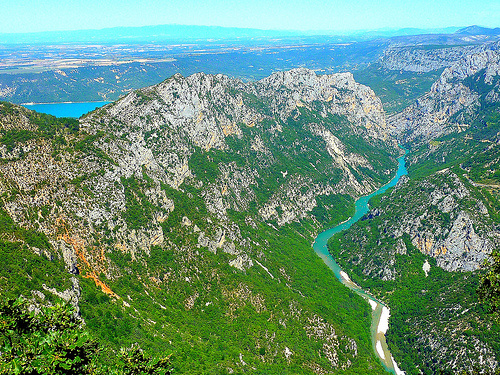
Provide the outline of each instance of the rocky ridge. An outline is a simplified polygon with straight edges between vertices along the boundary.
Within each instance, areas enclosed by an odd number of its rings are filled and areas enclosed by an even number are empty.
[[[469,127],[471,121],[483,107],[493,104],[498,102],[498,81],[500,54],[497,50],[486,50],[486,51],[466,56],[443,71],[439,80],[435,82],[430,91],[400,113],[394,115],[389,118],[388,122],[391,133],[403,143],[416,145],[431,140],[444,134],[463,131]]]
[[[250,143],[250,148],[263,163],[273,163],[274,157],[269,145],[262,140],[264,135],[276,138],[283,132],[283,126],[280,122],[292,117],[300,118],[300,108],[310,112],[312,105],[321,105],[320,118],[338,115],[346,116],[348,123],[357,124],[351,130],[360,134],[367,139],[387,140],[384,115],[380,103],[371,90],[354,82],[350,74],[317,77],[312,71],[300,70],[276,74],[253,85],[245,85],[240,81],[221,76],[194,75],[185,79],[177,75],[157,86],[134,93],[105,109],[106,115],[100,111],[84,119],[81,126],[92,132],[107,130],[119,123],[117,135],[123,138],[125,134],[132,144],[131,152],[122,153],[119,149],[106,148],[106,152],[121,162],[120,168],[127,178],[136,173],[142,173],[142,165],[163,182],[176,189],[185,179],[193,176],[188,160],[195,150],[192,145],[206,152],[213,149],[234,153],[227,144],[226,139],[236,138]],[[305,130],[312,136],[321,136],[332,159],[332,166],[343,170],[344,176],[334,189],[329,185],[311,185],[315,195],[337,193],[358,195],[366,193],[374,188],[375,184],[370,178],[358,182],[351,172],[351,167],[374,169],[364,157],[351,151],[328,129],[320,123],[310,122]],[[242,198],[241,189],[257,184],[258,172],[232,163],[221,166],[221,178],[205,190],[207,209],[223,219],[227,208],[246,208],[253,197]],[[298,218],[303,218],[315,205],[310,196],[305,196],[299,201],[292,202],[276,191],[283,198],[273,197],[259,210],[264,219],[277,218],[279,223],[288,223]],[[301,188],[308,180],[283,170],[279,173],[291,192],[287,196],[296,196],[295,188]],[[255,128],[257,134],[247,140],[242,131]],[[251,106],[252,101],[260,106],[269,105],[263,111]],[[229,90],[242,90],[238,96],[228,95]],[[283,211],[281,218],[274,210],[278,205]],[[257,129],[265,123],[269,129]],[[305,208],[297,212],[298,204]]]
[[[378,224],[377,249],[371,251],[369,255],[364,254],[363,248],[368,245],[361,239],[359,252],[349,254],[352,264],[363,269],[364,274],[384,280],[393,280],[398,276],[395,267],[397,255],[405,255],[410,251],[404,239],[405,235],[412,245],[422,253],[436,259],[436,265],[447,271],[476,271],[482,266],[492,249],[499,245],[500,238],[494,228],[487,225],[488,211],[485,205],[456,174],[448,169],[444,169],[424,178],[414,181],[404,176],[391,193],[382,198],[383,206],[374,208],[368,215],[367,220],[376,219]],[[350,236],[361,238],[366,237],[359,233]],[[379,263],[380,257],[384,257],[384,263]]]
[[[324,359],[308,357],[306,367],[316,372],[362,365],[364,348],[336,322],[324,324],[316,311],[301,302],[309,292],[293,277],[298,272],[273,254],[285,250],[276,247],[276,236],[303,241],[305,245],[324,223],[313,214],[321,196],[338,195],[347,205],[355,197],[369,192],[391,177],[398,151],[387,135],[384,114],[380,102],[370,89],[355,83],[350,73],[318,77],[311,71],[300,69],[285,73],[279,73],[259,82],[246,83],[220,75],[197,74],[186,78],[176,75],[158,85],[135,92],[79,120],[78,129],[70,131],[64,127],[54,132],[44,133],[40,124],[53,120],[16,106],[1,103],[2,145],[0,149],[4,162],[0,167],[3,209],[19,227],[36,231],[47,238],[46,252],[49,258],[60,258],[79,282],[70,300],[79,304],[83,316],[91,327],[99,327],[108,308],[120,316],[132,316],[152,326],[161,318],[163,328],[173,337],[178,337],[180,326],[164,321],[162,310],[185,321],[207,310],[221,311],[220,323],[240,320],[251,309],[253,322],[270,312],[268,332],[249,336],[262,353],[260,357],[248,351],[224,362],[230,369],[245,368],[249,362],[260,367],[273,358],[288,362],[302,351],[291,341],[281,348],[282,339],[273,341],[277,332],[274,321],[286,331],[300,329]],[[262,278],[277,293],[292,293],[291,299],[298,307],[271,304],[272,297],[254,284]],[[93,302],[99,293],[109,297],[109,305]],[[48,283],[39,293],[61,294]],[[152,301],[144,305],[145,295]]]
[[[444,46],[442,47],[410,46],[392,46],[386,49],[383,54],[379,59],[380,65],[386,69],[424,73],[449,67],[470,55],[484,52],[490,50],[497,51],[500,47],[500,42],[492,42],[476,45],[469,45],[453,47]]]

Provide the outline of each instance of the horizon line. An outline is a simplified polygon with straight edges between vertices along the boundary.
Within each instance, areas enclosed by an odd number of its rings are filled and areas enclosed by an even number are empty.
[[[0,35],[15,35],[38,34],[50,33],[71,32],[98,31],[102,31],[118,29],[132,29],[149,28],[170,26],[185,27],[196,27],[203,28],[224,29],[249,30],[267,32],[300,33],[327,33],[321,35],[339,35],[334,33],[344,34],[376,32],[390,31],[407,30],[420,30],[422,31],[431,30],[460,29],[472,27],[478,27],[488,29],[495,29],[500,27],[492,27],[477,25],[476,24],[463,26],[447,26],[425,27],[407,26],[409,27],[384,27],[369,29],[292,29],[270,28],[260,28],[229,26],[211,25],[193,24],[187,24],[170,23],[166,24],[158,24],[135,26],[113,26],[101,28],[64,29],[21,32],[0,32]]]

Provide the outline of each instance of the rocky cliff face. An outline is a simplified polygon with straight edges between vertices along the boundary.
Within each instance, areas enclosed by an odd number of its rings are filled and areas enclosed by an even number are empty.
[[[187,178],[193,176],[188,161],[197,148],[204,152],[215,149],[231,153],[240,153],[244,151],[232,149],[225,140],[241,140],[249,144],[251,151],[255,153],[259,169],[266,163],[274,164],[275,160],[271,149],[275,147],[275,140],[284,131],[281,122],[293,117],[301,118],[300,108],[311,111],[306,107],[315,101],[321,106],[321,116],[342,114],[348,118],[348,123],[357,124],[352,130],[367,137],[386,138],[384,118],[380,104],[371,91],[354,83],[351,75],[338,75],[328,81],[317,77],[310,71],[301,70],[274,76],[257,83],[257,87],[245,86],[242,82],[222,76],[195,75],[187,78],[176,76],[155,87],[132,94],[106,109],[106,114],[100,112],[85,119],[81,125],[93,132],[111,129],[119,122],[118,136],[129,140],[131,152],[122,153],[120,149],[106,150],[115,160],[119,160],[121,171],[126,177],[142,172],[143,165],[163,182],[176,189]],[[212,186],[207,186],[206,204],[209,211],[223,217],[227,208],[247,207],[252,197],[242,200],[242,190],[258,183],[259,171],[228,163],[216,167],[224,170]],[[349,159],[355,168],[368,166],[366,159],[352,152],[322,124],[320,118],[306,125],[305,131],[311,136],[321,136],[328,152],[333,155],[332,166],[343,169],[346,174],[334,191],[342,193],[362,194],[373,188],[374,182],[369,180],[357,181],[343,161]],[[267,205],[260,210],[266,219],[273,215],[281,222],[288,222],[303,217],[314,207],[313,196],[304,196],[303,210],[297,211],[297,202],[278,202],[285,210],[283,216],[289,219],[278,218],[277,213],[269,214],[273,209]],[[280,173],[286,185],[302,186],[305,182],[302,177],[283,169]],[[334,192],[331,186],[316,186],[317,194]],[[256,129],[250,135],[243,134],[250,129]],[[339,94],[339,89],[345,89],[348,94]],[[262,139],[271,137],[271,145]],[[301,89],[290,89],[292,83]],[[357,100],[358,93],[365,101]],[[336,139],[336,146],[332,148],[331,143]]]
[[[370,250],[369,254],[365,253],[369,238],[361,232],[351,233],[350,237],[361,245],[358,251],[351,253],[352,249],[345,247],[344,251],[348,252],[353,265],[362,268],[365,274],[385,280],[393,280],[404,275],[398,275],[395,267],[397,255],[405,255],[412,250],[407,248],[410,243],[422,253],[436,259],[437,265],[447,271],[473,271],[479,269],[487,258],[492,249],[499,245],[500,238],[488,218],[489,214],[483,202],[452,171],[446,169],[435,173],[428,177],[414,181],[404,176],[391,193],[383,197],[381,206],[375,208],[367,215],[367,220],[375,220],[377,224],[377,249]],[[411,241],[405,243],[405,237]]]
[[[341,141],[339,131],[357,134],[363,142],[394,148],[385,131],[385,118],[379,101],[370,89],[355,83],[350,73],[318,77],[311,71],[299,69],[289,72],[276,74],[256,83],[247,84],[227,77],[199,74],[185,78],[177,75],[158,85],[136,92],[88,116],[81,121],[81,127],[93,135],[101,131],[111,135],[99,141],[98,146],[117,164],[101,176],[95,176],[92,183],[97,207],[105,196],[114,198],[109,210],[90,206],[79,213],[84,220],[106,222],[108,227],[122,226],[122,240],[131,251],[146,250],[151,244],[160,245],[164,242],[161,224],[176,206],[161,188],[162,183],[177,191],[187,181],[197,189],[207,210],[219,223],[200,224],[187,215],[185,228],[198,228],[198,244],[215,251],[219,248],[237,257],[233,263],[243,270],[254,264],[245,253],[244,240],[228,216],[228,210],[243,211],[263,194],[255,220],[276,220],[278,226],[308,217],[316,204],[317,195],[348,194],[355,196],[371,191],[378,184],[373,178],[363,174],[363,169],[375,172],[377,167],[371,164],[364,155],[357,153],[354,146]],[[120,216],[127,205],[126,193],[112,183],[121,179],[140,178],[146,175],[153,180],[145,194],[149,203],[154,207],[153,220],[131,234],[126,224],[120,221]],[[309,163],[315,171],[326,175],[313,177],[297,170],[293,158],[300,153],[310,154]],[[266,184],[264,180],[268,174],[276,175],[276,190],[263,192],[254,189]],[[288,136],[290,121],[294,121],[304,139],[290,138],[291,144],[282,143]],[[279,153],[289,154],[290,159],[281,161]],[[388,178],[391,170],[382,170],[382,178]],[[251,163],[241,160],[250,155],[253,159]],[[217,162],[225,153],[227,162]],[[239,157],[240,163],[231,160],[232,155]],[[316,139],[323,151],[316,150]],[[334,177],[338,180],[333,184],[328,183]]]
[[[466,56],[443,71],[439,80],[432,86],[431,91],[401,112],[391,117],[388,121],[392,134],[404,143],[416,145],[431,140],[444,134],[463,131],[469,127],[471,122],[484,107],[499,102],[499,90],[498,81],[500,54],[497,50],[486,50],[486,51]]]
[[[484,52],[490,50],[497,51],[500,47],[500,42],[494,42],[477,45],[471,45],[455,47],[444,46],[442,47],[402,46],[393,46],[386,49],[378,61],[382,67],[387,69],[422,73],[449,67],[470,55]]]
[[[54,128],[53,118],[36,114],[17,106],[1,104],[2,154],[0,193],[4,196],[3,209],[19,228],[36,231],[47,238],[48,257],[64,259],[67,271],[75,275],[73,304],[78,302],[89,326],[104,331],[110,310],[118,322],[134,319],[142,323],[141,331],[157,335],[153,327],[163,327],[162,335],[170,335],[173,348],[189,340],[207,343],[203,326],[215,328],[220,341],[239,348],[241,339],[252,341],[237,355],[231,355],[223,361],[225,368],[240,369],[263,366],[271,360],[291,364],[302,352],[290,334],[298,329],[320,354],[301,359],[298,368],[316,372],[359,366],[364,346],[336,321],[329,321],[302,299],[314,292],[281,253],[295,251],[300,263],[309,258],[297,255],[308,250],[311,237],[326,222],[344,217],[316,216],[314,209],[322,205],[321,197],[334,195],[347,205],[389,179],[394,170],[397,148],[387,137],[384,113],[377,97],[367,87],[357,84],[349,73],[320,77],[304,68],[288,72],[275,74],[259,82],[246,83],[220,75],[174,76],[160,84],[133,93],[68,125],[63,121]],[[248,318],[256,334],[245,335],[242,329],[228,337],[230,330],[219,328],[234,321],[239,325]],[[107,332],[106,337],[127,337],[131,322],[116,327],[123,333]],[[39,293],[60,293],[49,285]],[[273,296],[283,296],[277,306]],[[16,233],[10,240],[24,240]],[[192,325],[193,319],[206,323]]]

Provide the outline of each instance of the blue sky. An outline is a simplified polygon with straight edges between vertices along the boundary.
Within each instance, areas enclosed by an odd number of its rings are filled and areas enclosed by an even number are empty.
[[[474,24],[490,27],[500,27],[500,0],[380,0],[376,1],[362,0],[217,0],[16,0],[0,0],[1,18],[0,33],[88,29],[98,29],[119,26],[139,26],[169,24],[200,25],[273,29],[304,30],[331,30],[338,31],[412,27],[423,28],[431,28],[453,26],[466,26]]]

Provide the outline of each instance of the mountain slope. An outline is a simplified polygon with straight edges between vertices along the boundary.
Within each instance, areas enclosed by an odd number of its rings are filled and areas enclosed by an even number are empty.
[[[499,213],[486,209],[488,203],[476,189],[464,178],[460,178],[450,170],[444,170],[425,177],[401,181],[399,185],[378,201],[372,201],[372,209],[367,216],[345,233],[332,239],[329,245],[332,253],[356,283],[369,290],[388,304],[391,309],[390,327],[387,336],[390,349],[401,368],[411,374],[432,373],[438,370],[469,371],[476,368],[493,372],[498,366],[500,347],[499,337],[500,327],[497,321],[489,316],[485,307],[479,303],[476,291],[479,284],[479,268],[487,258],[492,249],[497,248],[500,240],[496,229],[498,220],[492,218]]]
[[[417,44],[395,43],[387,47],[377,61],[372,63],[367,67],[353,72],[356,80],[372,88],[381,99],[387,113],[391,115],[391,125],[399,126],[411,120],[411,116],[415,114],[416,110],[422,110],[423,102],[429,107],[438,105],[443,99],[432,94],[432,87],[442,74],[444,69],[450,67],[454,64],[461,64],[461,60],[467,59],[468,56],[489,51],[498,51],[500,44],[496,42],[485,42],[485,43],[465,45],[434,45],[430,43]],[[408,107],[405,112],[395,115]],[[417,103],[414,101],[423,96]],[[434,97],[435,103],[430,105]]]
[[[391,351],[401,368],[411,374],[432,373],[439,371],[468,372],[478,370],[486,373],[498,371],[500,357],[499,322],[479,300],[477,292],[484,265],[492,251],[498,248],[500,239],[498,228],[500,209],[498,175],[500,124],[499,120],[497,52],[487,52],[467,57],[445,71],[430,93],[399,115],[393,116],[408,126],[396,134],[412,149],[407,158],[409,178],[403,178],[396,187],[379,198],[372,199],[370,212],[357,224],[330,241],[330,250],[338,261],[363,288],[367,288],[390,306],[392,316],[387,337]],[[433,103],[424,108],[421,103]],[[439,121],[434,120],[438,113],[441,117]]]
[[[342,221],[352,212],[353,200],[389,180],[396,166],[397,146],[387,137],[384,113],[380,101],[368,87],[357,84],[349,73],[320,77],[305,69],[275,74],[258,82],[245,83],[223,76],[196,75],[185,78],[178,74],[158,85],[134,92],[78,121],[59,120],[4,103],[1,108],[2,139],[1,189],[4,221],[17,230],[4,229],[5,247],[21,246],[27,254],[46,253],[45,262],[61,265],[63,261],[69,274],[56,273],[66,280],[57,285],[47,273],[32,283],[21,282],[15,289],[9,280],[3,291],[11,294],[22,293],[37,299],[51,299],[57,294],[77,304],[89,328],[113,345],[126,345],[136,341],[154,350],[173,351],[173,363],[179,373],[262,371],[266,373],[322,373],[326,371],[377,374],[383,371],[373,353],[369,339],[370,312],[368,304],[342,287],[312,251],[311,240],[320,228]],[[23,236],[24,231],[36,232],[45,241],[41,246]],[[12,273],[1,275],[12,281]]]
[[[490,107],[498,103],[499,81],[499,70],[500,52],[496,50],[488,50],[480,53],[469,55],[458,61],[450,67],[444,70],[439,80],[435,82],[430,91],[404,110],[389,119],[389,124],[392,129],[391,133],[402,142],[409,145],[417,145],[428,141],[445,134],[460,132],[467,128],[469,123],[486,110],[485,107]]]

